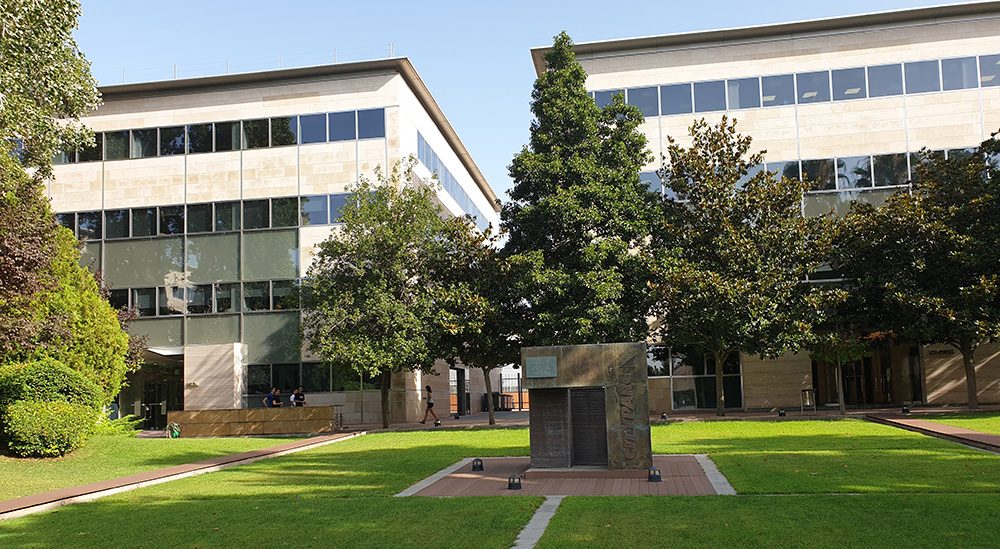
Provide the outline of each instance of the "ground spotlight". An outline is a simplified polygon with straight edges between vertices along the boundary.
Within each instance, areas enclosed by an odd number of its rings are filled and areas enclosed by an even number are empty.
[[[472,471],[484,471],[484,465],[482,459],[478,458],[475,458],[472,462]]]

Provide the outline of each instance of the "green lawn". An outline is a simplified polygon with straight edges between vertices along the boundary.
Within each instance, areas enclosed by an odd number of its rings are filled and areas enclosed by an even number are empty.
[[[76,485],[80,485],[219,456],[243,452],[289,442],[296,439],[282,438],[229,438],[225,439],[187,438],[172,440],[164,438],[135,438],[123,436],[97,436],[89,440],[85,446],[62,458],[54,459],[28,459],[0,456],[0,499],[8,499]]]
[[[919,419],[925,419],[944,424],[979,431],[984,433],[1000,435],[1000,412],[986,412],[982,413],[967,413],[926,416],[922,415],[913,417]]]

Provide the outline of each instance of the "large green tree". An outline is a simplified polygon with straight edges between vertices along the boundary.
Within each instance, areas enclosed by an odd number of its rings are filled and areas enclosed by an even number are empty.
[[[917,343],[937,343],[951,345],[961,353],[967,384],[968,406],[973,409],[978,408],[978,392],[976,379],[977,351],[981,345],[1000,337],[1000,171],[996,162],[1000,147],[995,135],[969,154],[952,153],[948,158],[923,151],[916,166],[917,177],[912,193],[894,193],[880,208],[858,203],[850,212],[838,232],[836,243],[838,269],[854,283],[852,290],[865,299],[871,320],[882,329],[893,332],[899,338]]]
[[[383,426],[388,427],[390,419],[389,394],[393,374],[413,370],[432,371],[435,359],[440,358],[443,325],[463,303],[461,296],[451,295],[438,270],[447,264],[449,230],[430,187],[408,185],[413,160],[403,164],[397,163],[387,175],[376,169],[375,183],[363,178],[354,190],[342,214],[343,227],[318,246],[314,261],[302,283],[303,331],[311,349],[328,362],[347,365],[355,370],[381,379]]]
[[[532,92],[530,142],[514,159],[508,170],[514,183],[502,212],[503,225],[508,233],[507,252],[515,263],[528,267],[524,295],[530,321],[524,335],[527,344],[540,345],[645,340],[648,332],[646,319],[650,303],[648,238],[654,198],[638,175],[643,166],[652,160],[645,138],[637,129],[644,119],[639,110],[624,103],[620,95],[609,105],[601,110],[585,89],[587,75],[575,57],[570,37],[565,32],[555,37],[554,46],[546,55],[547,70],[537,78]]]
[[[801,198],[809,183],[761,171],[749,177],[752,166],[763,164],[763,152],[750,154],[751,138],[737,133],[735,122],[724,117],[717,126],[697,120],[690,129],[691,147],[683,148],[672,139],[660,176],[681,200],[664,199],[660,223],[652,234],[658,269],[651,293],[655,296],[655,333],[669,345],[699,344],[714,360],[716,406],[718,415],[724,414],[725,400],[723,373],[728,357],[737,352],[772,357],[797,349],[807,341],[819,309],[812,295],[816,289],[802,283],[806,275],[818,266],[828,242],[828,220],[804,218],[801,214]]]

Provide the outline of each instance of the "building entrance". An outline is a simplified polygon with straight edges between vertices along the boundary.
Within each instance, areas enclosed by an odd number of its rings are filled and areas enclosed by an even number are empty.
[[[856,361],[841,364],[841,376],[845,405],[852,406],[892,406],[922,401],[919,355],[915,347],[901,345],[875,344],[869,354]],[[813,385],[818,405],[834,406],[838,404],[836,363],[812,360]]]

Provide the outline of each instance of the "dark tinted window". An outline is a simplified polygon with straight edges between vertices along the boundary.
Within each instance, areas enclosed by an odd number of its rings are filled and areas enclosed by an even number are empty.
[[[384,109],[358,110],[358,135],[359,139],[385,137],[385,114]]]
[[[796,79],[798,98],[800,104],[830,101],[829,71],[819,71],[821,72],[802,73],[796,74]]]
[[[1000,86],[1000,55],[988,55],[979,57],[980,65],[980,84],[985,87]],[[83,160],[81,155],[81,162]]]
[[[98,239],[102,238],[101,227],[101,212],[79,212],[77,215],[78,230],[77,235],[80,240],[91,239]]]
[[[268,200],[243,201],[243,225],[244,229],[257,229],[269,227],[269,207]]]
[[[657,116],[659,114],[658,105],[659,101],[656,87],[646,87],[642,88],[632,88],[627,90],[627,99],[629,104],[638,107],[644,116],[649,117]]]
[[[59,213],[55,215],[56,220],[59,225],[72,231],[73,231],[75,235],[75,213]]]
[[[215,300],[216,312],[221,313],[238,312],[240,300],[240,284],[214,284],[215,294]]]
[[[222,122],[214,124],[215,138],[215,151],[228,151],[240,149],[240,122]]]
[[[280,389],[283,395],[289,393],[297,387],[301,385],[299,378],[299,364],[272,364],[273,385]]]
[[[865,68],[856,68],[852,69],[836,70],[832,71],[833,100],[845,100],[865,98],[867,94],[866,91]]]
[[[180,154],[184,154],[185,148],[185,129],[183,125],[174,127],[160,128],[160,141],[159,152],[161,156]]]
[[[189,125],[187,130],[188,138],[188,153],[204,153],[213,151],[213,143],[212,124]]]
[[[261,364],[259,365],[248,365],[247,370],[247,391],[251,394],[264,394],[271,390],[270,375],[270,364]]]
[[[777,162],[767,162],[766,167],[767,171],[772,172],[777,180],[784,177],[791,179],[800,179],[799,166],[798,161],[781,161]]]
[[[157,146],[157,129],[151,129],[131,130],[131,158],[136,158],[153,157],[157,156],[158,147]]]
[[[272,200],[272,227],[292,227],[298,225],[298,198],[278,198]]]
[[[940,83],[938,61],[928,61],[908,63],[904,64],[905,84],[905,90],[907,94],[914,93],[940,91]]]
[[[318,196],[306,196],[301,198],[301,221],[302,225],[320,225],[327,224],[329,220],[328,215],[328,199],[327,195],[320,195]]]
[[[158,296],[158,310],[160,315],[167,315],[182,314],[186,306],[186,301],[184,297],[184,288],[170,288],[169,293],[165,287],[157,290]]]
[[[109,302],[114,309],[124,309],[129,307],[129,290],[125,289],[112,289],[109,293]]]
[[[118,131],[116,132],[105,132],[105,159],[110,160],[117,160],[129,158],[129,131]]]
[[[198,285],[187,289],[187,312],[191,314],[203,314],[212,312],[212,301],[213,285],[208,284],[204,285]]]
[[[291,117],[270,118],[271,132],[271,146],[284,146],[297,144],[298,140],[297,136],[298,132],[297,123],[297,117]]]
[[[691,84],[675,84],[677,85],[660,86],[661,104],[661,113],[665,115],[693,113]]]
[[[252,282],[244,283],[243,288],[244,297],[243,301],[244,305],[243,311],[261,311],[270,309],[270,293],[269,282]]]
[[[728,101],[730,109],[756,108],[761,106],[760,97],[760,82],[758,78],[745,78],[747,79],[727,80],[728,92]]]
[[[828,190],[835,189],[835,180],[834,161],[830,159],[818,159],[816,160],[805,160],[801,161],[802,176],[804,180],[809,180],[812,184],[812,190]]]
[[[137,208],[132,210],[132,237],[151,236],[156,235],[157,229],[157,214],[155,208]]]
[[[78,160],[81,162],[98,161],[103,158],[103,154],[104,134],[98,132],[95,136],[95,144],[91,146],[85,146],[80,149],[78,153]]]
[[[127,238],[129,235],[129,210],[123,209],[121,210],[109,210],[104,212],[105,222],[105,232],[106,238]]]
[[[187,232],[191,233],[212,232],[212,204],[193,204],[187,206]]]
[[[603,108],[612,103],[613,97],[617,94],[622,94],[624,90],[618,89],[614,90],[610,90],[598,91],[594,93],[595,101],[599,107]]]
[[[330,371],[331,369],[329,364],[313,363],[306,363],[302,365],[302,385],[305,392],[326,392],[330,391]]]
[[[71,151],[69,152],[59,152],[54,155],[52,162],[55,165],[60,165],[74,163],[76,162],[76,151]]]
[[[329,141],[352,140],[356,138],[356,131],[355,112],[349,112],[329,113]]]
[[[239,202],[224,202],[215,204],[215,231],[228,231],[239,230],[241,225],[240,220],[240,206]]]
[[[299,117],[301,143],[305,144],[310,143],[324,142],[327,141],[327,120],[325,114],[317,114],[313,115],[308,115]]]
[[[277,310],[298,309],[298,304],[294,294],[294,281],[286,280],[288,281],[274,281],[272,285],[273,308]]]
[[[794,79],[793,75],[779,75],[777,76],[766,76],[761,78],[762,94],[762,102],[763,106],[772,106],[789,105],[795,103]]]
[[[702,82],[694,83],[694,90],[695,112],[708,112],[722,110],[726,109],[725,85],[724,81],[713,81],[711,82]]]
[[[907,155],[903,153],[897,154],[876,155],[873,160],[874,176],[875,186],[881,187],[886,186],[892,186],[905,184],[909,179],[908,170]]]
[[[249,149],[264,148],[269,146],[269,140],[268,119],[258,119],[254,120],[246,120],[242,122],[243,138],[243,149]]]
[[[966,57],[968,58],[950,59],[945,59],[941,61],[941,66],[943,85],[944,90],[951,90],[973,88],[978,87],[979,78],[978,74],[977,61],[975,57]]]
[[[898,64],[891,65],[872,66],[867,68],[869,95],[871,97],[879,97],[901,95],[903,91],[902,66]]]
[[[343,208],[346,206],[350,194],[334,194],[330,196],[330,219],[331,223],[336,223],[341,222],[341,216]]]
[[[184,206],[169,206],[159,208],[160,217],[159,228],[159,234],[181,234],[184,230]]]
[[[156,288],[142,288],[132,290],[132,307],[135,308],[140,316],[155,316],[156,312]]]
[[[867,188],[872,186],[871,167],[871,157],[867,156],[861,156],[857,157],[837,158],[837,188],[842,189]]]

